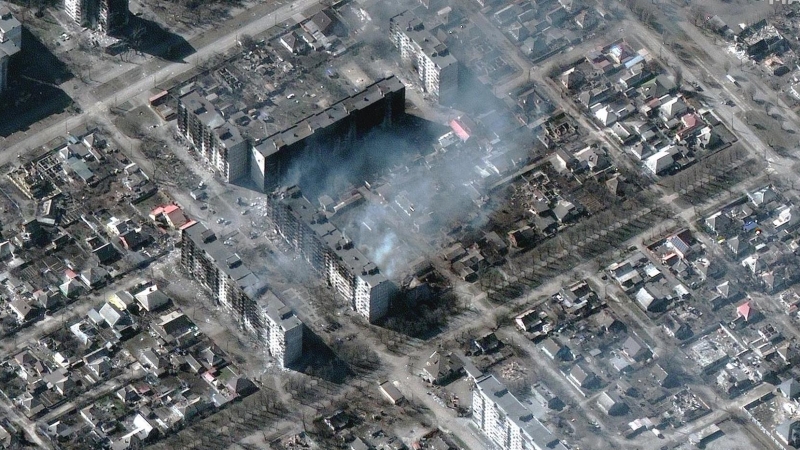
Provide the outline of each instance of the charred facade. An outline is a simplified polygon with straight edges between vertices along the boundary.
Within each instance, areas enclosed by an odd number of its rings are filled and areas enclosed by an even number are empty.
[[[352,308],[371,323],[378,321],[388,313],[390,298],[395,290],[394,284],[381,274],[377,266],[359,251],[347,237],[330,222],[323,212],[317,210],[302,194],[299,188],[293,187],[284,191],[272,193],[269,200],[269,214],[279,233],[297,254],[301,256],[319,276],[323,277],[334,289],[337,294],[349,302]]]
[[[214,232],[195,222],[182,230],[181,262],[184,269],[210,293],[216,302],[224,306],[250,332],[258,336],[269,350],[271,355],[284,367],[299,358],[302,352],[302,324],[289,308],[284,305],[272,292],[266,290],[264,285],[257,278],[242,262],[239,256],[229,251],[217,238]]]
[[[250,161],[250,177],[258,188],[267,191],[278,186],[296,158],[307,155],[333,162],[337,161],[358,139],[362,138],[371,130],[377,127],[391,125],[393,121],[404,114],[405,106],[405,85],[393,75],[372,84],[360,92],[336,103],[320,113],[307,117],[285,130],[274,134],[261,141],[252,149]]]
[[[425,29],[423,22],[409,10],[390,18],[390,38],[395,47],[400,51],[401,59],[411,64],[422,82],[425,91],[431,94],[442,104],[451,104],[456,98],[458,87],[458,62],[449,52],[447,46]]]
[[[192,91],[180,97],[178,106],[177,123],[180,132],[209,165],[228,182],[232,182],[247,174],[247,161],[248,143],[235,125],[225,120],[222,113],[209,101],[197,91]]]
[[[126,25],[129,19],[129,4],[128,0],[65,0],[64,7],[66,12],[74,21],[80,25],[98,29],[106,33],[111,33]]]

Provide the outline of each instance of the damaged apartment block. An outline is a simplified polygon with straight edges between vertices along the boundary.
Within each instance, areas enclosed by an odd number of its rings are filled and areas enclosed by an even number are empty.
[[[223,118],[223,114],[209,101],[197,91],[192,91],[180,98],[177,119],[179,131],[202,157],[227,182],[235,181],[246,174],[248,156],[248,143],[242,136],[234,124],[228,122]]]
[[[458,62],[449,52],[447,46],[434,36],[430,31],[426,30],[422,21],[409,10],[390,18],[390,40],[400,52],[402,60],[411,64],[416,72],[426,92],[432,95],[442,104],[453,104],[458,92]]]
[[[179,97],[177,118],[179,131],[210,166],[227,182],[233,182],[249,174],[252,181],[260,190],[267,191],[277,187],[293,161],[300,156],[309,155],[328,161],[335,161],[337,157],[347,151],[354,142],[376,127],[391,125],[393,121],[404,114],[405,102],[405,86],[394,75],[371,84],[361,91],[334,104],[321,112],[305,117],[283,130],[257,140],[252,147],[238,127],[232,123],[198,88]]]
[[[256,276],[244,265],[238,255],[230,252],[211,230],[196,222],[182,228],[182,249],[181,260],[183,268],[210,293],[215,301],[223,305],[249,331],[259,337],[274,358],[284,367],[288,366],[302,355],[302,345],[303,325],[290,309],[286,306],[258,280]]]
[[[388,126],[405,113],[405,85],[393,75],[374,83],[358,93],[334,104],[325,110],[301,120],[284,131],[273,134],[257,144],[253,149],[250,163],[251,179],[261,190],[268,190],[275,187],[285,175],[291,164],[292,160],[304,154],[310,154],[325,161],[330,164],[351,148],[353,143],[362,138],[371,130],[380,126]],[[376,151],[383,150],[376,147]]]
[[[64,4],[64,8],[66,12],[77,24],[91,28],[96,28],[107,34],[113,32],[127,24],[129,19],[129,4],[128,0],[65,0]]]
[[[301,256],[312,268],[332,286],[337,294],[350,302],[352,308],[371,323],[378,321],[388,313],[390,298],[396,289],[393,283],[380,273],[378,267],[358,250],[354,246],[352,242],[303,196],[299,188],[293,187],[281,192],[272,193],[269,200],[269,216],[280,234],[297,254]]]

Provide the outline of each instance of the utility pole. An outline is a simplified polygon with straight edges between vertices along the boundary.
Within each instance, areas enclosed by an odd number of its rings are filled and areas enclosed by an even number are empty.
[[[734,126],[733,119],[734,115],[733,108],[731,108],[731,120],[730,118],[731,129],[732,133],[734,130]]]

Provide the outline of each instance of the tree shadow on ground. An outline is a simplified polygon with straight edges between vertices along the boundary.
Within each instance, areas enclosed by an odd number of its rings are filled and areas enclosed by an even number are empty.
[[[117,31],[113,35],[121,40],[119,47],[111,50],[112,53],[128,48],[146,54],[159,57],[172,62],[185,62],[185,58],[195,53],[196,49],[185,39],[181,36],[166,29],[161,25],[153,21],[136,16],[132,16],[126,26]]]

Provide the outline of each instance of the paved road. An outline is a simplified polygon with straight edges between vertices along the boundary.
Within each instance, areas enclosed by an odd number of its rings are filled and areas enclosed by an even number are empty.
[[[16,409],[11,401],[1,389],[0,392],[0,416],[9,419],[14,424],[26,432],[26,437],[39,447],[39,449],[50,449],[53,447],[50,444],[42,439],[37,432],[34,424],[29,420],[21,415]]]
[[[796,176],[793,172],[793,167],[796,162],[794,158],[785,157],[778,154],[757,135],[737,115],[752,109],[750,100],[726,78],[725,61],[730,62],[731,58],[722,47],[711,44],[708,39],[692,25],[685,21],[676,22],[681,28],[705,54],[706,58],[699,57],[693,58],[698,67],[689,67],[668,48],[662,46],[662,38],[653,31],[634,20],[625,20],[624,25],[626,33],[630,33],[651,49],[659,48],[672,67],[681,67],[684,80],[697,83],[703,88],[704,96],[712,98],[712,104],[710,104],[718,118],[730,128],[752,155],[766,160],[770,172],[792,179]],[[788,119],[796,124],[800,123],[800,118],[780,100],[778,104],[783,106],[782,111]],[[759,84],[750,83],[763,95],[771,99],[777,98],[775,93]],[[719,88],[712,88],[709,83],[703,82],[700,70],[704,70]],[[729,97],[735,102],[736,106],[730,107],[723,104],[723,99]]]
[[[107,117],[109,108],[130,99],[138,98],[145,99],[153,86],[193,69],[198,61],[201,62],[215,55],[223,53],[235,45],[238,37],[245,34],[256,36],[279,23],[289,20],[299,12],[318,4],[320,0],[297,0],[261,17],[246,25],[235,29],[216,40],[196,49],[196,53],[189,58],[189,62],[164,63],[156,66],[155,70],[142,73],[141,78],[130,83],[118,91],[102,97],[93,104],[81,104],[83,113],[63,120],[8,148],[0,154],[0,166],[17,160],[17,155],[26,153],[64,134],[69,125],[81,123],[93,117]]]
[[[410,371],[410,359],[406,356],[395,356],[390,353],[377,349],[384,364],[389,371],[389,380],[398,381],[402,392],[414,401],[423,404],[433,415],[438,426],[445,430],[453,433],[471,449],[481,449],[486,448],[486,441],[484,436],[476,435],[469,426],[469,420],[457,417],[455,410],[443,406],[434,400],[433,396],[425,394],[430,390],[425,382],[418,376]]]

